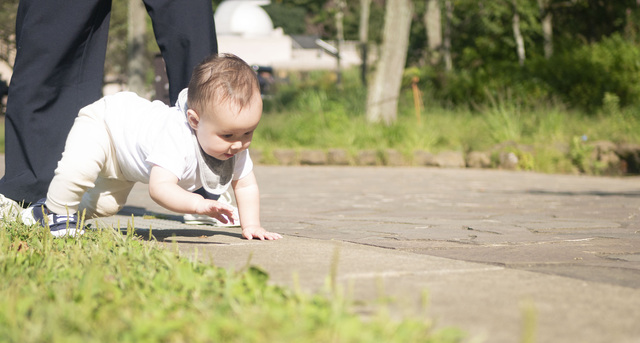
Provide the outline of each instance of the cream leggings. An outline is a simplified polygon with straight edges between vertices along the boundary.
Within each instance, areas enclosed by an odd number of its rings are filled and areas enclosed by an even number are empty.
[[[81,109],[74,123],[66,141],[62,158],[59,162],[47,193],[46,206],[56,214],[72,214],[86,209],[86,218],[111,216],[117,213],[125,204],[134,183],[125,179],[119,167],[110,135],[104,121],[105,101],[100,100]]]

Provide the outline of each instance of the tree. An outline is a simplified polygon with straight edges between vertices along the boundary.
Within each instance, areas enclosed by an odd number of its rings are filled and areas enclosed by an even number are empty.
[[[370,10],[371,0],[360,0],[360,6],[361,4],[360,13],[359,36],[359,40],[361,52],[362,65],[361,66],[361,77],[362,83],[366,85],[367,66],[368,54],[368,37]]]
[[[444,52],[443,50],[443,55],[445,63],[445,69],[450,72],[453,68],[451,52],[451,30],[453,14],[453,5],[451,0],[445,0],[446,18],[445,25],[445,29],[443,46]]]
[[[427,44],[428,62],[434,66],[439,64],[441,60],[443,39],[442,32],[441,10],[438,0],[427,0],[426,9],[424,16],[424,19],[427,36]]]
[[[512,0],[512,6],[513,12],[512,21],[513,33],[516,44],[516,50],[518,58],[519,65],[523,66],[525,61],[526,55],[525,50],[524,39],[521,32],[520,27],[520,18],[518,10],[517,0]]]
[[[543,39],[544,55],[546,59],[550,59],[553,54],[553,33],[552,12],[549,7],[549,0],[537,0],[540,14]]]
[[[388,125],[395,121],[397,117],[397,108],[403,72],[405,66],[409,40],[409,35],[413,10],[413,5],[410,0],[387,0],[383,35],[383,42],[380,50],[381,54],[373,80],[369,88],[367,103],[367,118],[369,122],[383,122]]]

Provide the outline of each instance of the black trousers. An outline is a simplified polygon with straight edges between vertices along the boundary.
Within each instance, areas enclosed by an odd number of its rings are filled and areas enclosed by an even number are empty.
[[[0,181],[0,193],[16,201],[29,203],[45,197],[48,187],[64,148],[67,135],[80,108],[93,102],[102,96],[102,90],[105,56],[111,7],[111,0],[21,0],[18,9],[16,27],[17,53],[7,101],[5,128],[5,175]],[[155,37],[165,61],[170,87],[170,99],[174,104],[180,91],[187,87],[193,68],[206,57],[218,51],[211,0],[143,0],[152,20]]]

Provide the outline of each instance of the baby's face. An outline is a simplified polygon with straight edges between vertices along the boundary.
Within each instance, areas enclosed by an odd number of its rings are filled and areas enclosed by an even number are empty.
[[[248,148],[250,144],[255,130],[260,120],[262,112],[262,101],[259,93],[254,94],[249,102],[240,110],[226,103],[210,106],[205,109],[208,113],[198,114],[190,109],[188,113],[189,123],[195,131],[199,143],[205,153],[219,160],[226,160],[231,158],[236,154]]]

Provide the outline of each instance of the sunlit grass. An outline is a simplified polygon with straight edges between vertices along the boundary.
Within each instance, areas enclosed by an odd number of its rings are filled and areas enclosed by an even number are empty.
[[[443,151],[460,151],[464,153],[475,151],[491,153],[496,147],[507,144],[519,148],[526,147],[526,152],[517,152],[529,160],[525,169],[553,173],[575,172],[577,168],[572,162],[569,150],[575,137],[581,137],[585,144],[602,140],[618,143],[640,143],[640,117],[634,108],[620,109],[615,102],[594,114],[586,114],[555,104],[541,104],[525,107],[512,100],[498,100],[472,109],[442,107],[435,101],[425,100],[425,107],[416,115],[409,89],[401,95],[397,120],[390,126],[367,122],[365,114],[365,96],[361,89],[352,79],[346,78],[344,90],[339,91],[330,87],[311,87],[297,92],[295,97],[285,106],[269,106],[255,135],[253,147],[268,152],[280,148],[303,149],[326,149],[340,148],[350,151],[396,149],[406,156],[411,156],[416,149],[437,153]]]
[[[588,116],[555,108],[532,110],[506,109],[488,109],[478,112],[434,108],[423,111],[420,124],[409,110],[400,114],[397,121],[390,126],[367,123],[363,115],[349,116],[337,109],[327,112],[294,112],[270,113],[265,115],[255,135],[253,147],[267,151],[282,148],[305,149],[323,149],[342,148],[351,151],[366,149],[395,149],[408,156],[418,149],[435,153],[448,150],[468,152],[473,151],[489,152],[500,143],[510,143],[514,145],[526,145],[535,155],[534,170],[545,172],[569,172],[573,171],[567,152],[574,137],[583,137],[589,142],[607,140],[616,143],[640,143],[640,124],[635,116],[628,112],[608,116],[600,115]]]
[[[170,249],[162,249],[153,242],[145,242],[132,235],[124,236],[112,228],[90,231],[80,238],[54,239],[43,229],[25,226],[17,222],[2,221],[0,228],[0,341],[5,342],[330,342],[458,342],[463,335],[456,329],[434,331],[428,319],[391,320],[382,313],[365,320],[350,311],[349,302],[343,298],[319,294],[305,294],[269,284],[267,273],[250,266],[235,272],[182,257]]]

